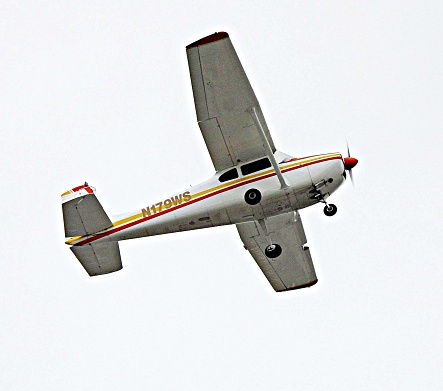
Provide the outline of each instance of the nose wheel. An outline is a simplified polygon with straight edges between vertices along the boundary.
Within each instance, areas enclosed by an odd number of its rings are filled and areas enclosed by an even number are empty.
[[[332,216],[336,214],[337,212],[337,207],[333,204],[326,204],[323,210],[325,215],[328,216]]]
[[[312,194],[310,198],[322,203],[326,205],[325,206],[323,210],[325,215],[328,216],[332,216],[336,214],[337,212],[337,207],[333,204],[328,204],[326,201],[324,196],[320,190],[321,187],[326,185],[326,183],[330,183],[333,181],[331,177],[328,181],[324,181],[320,182],[313,186],[313,189],[308,193]]]

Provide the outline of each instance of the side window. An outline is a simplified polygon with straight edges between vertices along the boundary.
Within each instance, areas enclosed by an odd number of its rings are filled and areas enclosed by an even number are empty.
[[[243,175],[246,175],[271,167],[271,164],[268,158],[263,158],[261,159],[250,163],[244,164],[246,165],[241,166],[241,171]]]
[[[238,173],[236,168],[234,168],[232,169],[227,171],[220,176],[219,179],[220,182],[225,182],[234,179],[238,178]]]

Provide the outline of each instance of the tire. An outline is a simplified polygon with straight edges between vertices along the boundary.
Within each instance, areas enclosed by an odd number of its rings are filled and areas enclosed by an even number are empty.
[[[255,189],[249,189],[245,194],[244,198],[247,204],[251,205],[255,205],[259,203],[261,200],[261,194],[259,190]]]
[[[324,207],[324,214],[327,216],[332,216],[336,214],[337,212],[337,207],[333,204],[329,204]]]
[[[276,244],[271,244],[273,245],[270,245],[265,248],[265,253],[266,257],[271,258],[276,258],[281,255],[282,251],[282,249],[280,245]]]

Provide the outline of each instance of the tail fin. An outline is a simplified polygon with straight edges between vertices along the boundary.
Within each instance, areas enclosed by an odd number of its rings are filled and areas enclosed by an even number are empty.
[[[62,204],[65,234],[66,237],[81,236],[91,235],[106,229],[112,227],[112,223],[105,211],[96,197],[93,189],[85,181],[84,185],[76,187],[62,194]],[[103,242],[101,243],[90,243],[71,247],[72,251],[90,276],[110,273],[121,269],[122,266],[118,242]]]
[[[76,187],[69,191],[62,194],[62,204],[65,232],[65,237],[82,236],[93,234],[108,228],[112,227],[112,223],[96,197],[92,188],[85,182],[84,185]]]

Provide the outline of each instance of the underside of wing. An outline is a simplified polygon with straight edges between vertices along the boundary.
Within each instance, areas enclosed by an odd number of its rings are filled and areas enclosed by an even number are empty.
[[[261,157],[266,155],[266,150],[251,113],[253,106],[273,152],[275,152],[275,147],[256,97],[227,33],[221,32],[206,37],[187,46],[187,53],[196,110],[197,119],[216,171],[225,169],[246,161]]]
[[[111,273],[122,269],[122,264],[118,242],[107,242],[103,243],[91,243],[81,246],[72,246],[71,249],[74,254],[90,276],[93,276]]]
[[[305,244],[307,242],[299,213],[292,212],[271,217],[261,224],[257,221],[237,224],[237,228],[245,247],[251,254],[266,277],[272,286],[277,291],[284,291],[303,288],[311,286],[315,284],[317,280],[309,249]],[[280,255],[274,258],[270,258],[266,254],[265,250],[271,243],[280,245],[282,251]],[[268,235],[265,235],[265,229]]]

